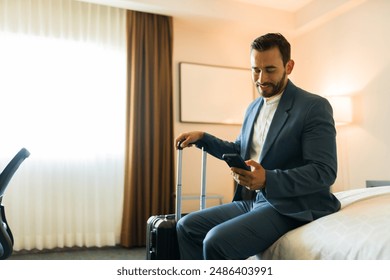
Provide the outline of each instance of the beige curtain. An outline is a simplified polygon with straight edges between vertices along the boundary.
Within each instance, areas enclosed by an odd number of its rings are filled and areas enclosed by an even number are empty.
[[[146,237],[146,221],[152,215],[167,213],[171,213],[174,208],[173,198],[174,186],[174,162],[172,100],[172,46],[173,38],[172,18],[164,16],[131,11],[127,11],[127,18],[127,85],[127,138],[125,174],[124,207],[121,236],[121,245],[128,247],[144,246]]]

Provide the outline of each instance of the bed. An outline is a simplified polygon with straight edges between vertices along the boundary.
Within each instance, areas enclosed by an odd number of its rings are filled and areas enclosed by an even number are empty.
[[[357,189],[339,192],[335,193],[341,203],[341,208],[338,212],[319,219],[287,233],[280,238],[269,248],[256,258],[272,260],[278,259],[287,260],[390,260],[390,186],[382,186],[378,187]]]

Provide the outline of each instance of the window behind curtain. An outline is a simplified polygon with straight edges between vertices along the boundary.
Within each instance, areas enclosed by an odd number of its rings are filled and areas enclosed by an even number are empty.
[[[79,246],[99,246],[118,244],[122,211],[125,133],[126,55],[125,28],[125,10],[101,6],[69,0],[0,0],[0,163],[2,168],[21,147],[25,147],[32,153],[16,174],[7,191],[3,202],[6,209],[7,218],[15,238],[15,250]]]

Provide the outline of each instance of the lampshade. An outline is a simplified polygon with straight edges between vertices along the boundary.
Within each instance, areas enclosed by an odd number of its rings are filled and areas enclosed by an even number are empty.
[[[352,106],[352,100],[351,96],[332,96],[328,97],[328,99],[331,104],[333,108],[333,112],[336,125],[343,125],[347,124],[352,123],[353,119]]]

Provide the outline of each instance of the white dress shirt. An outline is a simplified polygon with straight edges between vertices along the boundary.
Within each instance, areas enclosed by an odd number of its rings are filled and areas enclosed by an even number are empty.
[[[254,130],[252,138],[252,141],[250,149],[250,158],[255,161],[259,162],[260,157],[263,146],[266,138],[274,115],[278,106],[281,97],[283,92],[275,96],[268,98],[264,98],[264,102],[258,115],[254,125]]]

